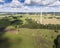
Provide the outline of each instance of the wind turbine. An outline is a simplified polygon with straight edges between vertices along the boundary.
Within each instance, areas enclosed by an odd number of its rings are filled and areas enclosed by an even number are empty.
[[[53,1],[49,0],[51,1],[45,0],[41,0],[42,3],[40,3],[44,5],[42,6],[49,7],[50,4],[52,4],[58,0],[51,0]],[[41,9],[40,21],[41,25],[43,22],[42,23],[43,20],[43,13]]]

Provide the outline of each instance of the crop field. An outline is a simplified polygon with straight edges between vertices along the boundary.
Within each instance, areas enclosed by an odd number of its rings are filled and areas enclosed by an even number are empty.
[[[60,42],[57,41],[60,41],[60,29],[57,30],[56,29],[50,29],[50,28],[46,29],[45,28],[36,28],[36,26],[38,26],[38,24],[40,24],[40,15],[36,15],[35,13],[34,15],[29,15],[29,14],[12,14],[12,15],[7,15],[6,13],[5,15],[0,15],[0,48],[55,48],[55,47],[60,48]],[[60,19],[56,19],[56,17],[46,16],[43,15],[43,24],[57,24],[58,21],[58,24],[60,25]],[[32,19],[33,20],[33,22],[26,22],[29,21],[29,19]],[[35,22],[34,21],[38,22],[38,24],[34,24]],[[22,22],[23,21],[23,24],[18,22]],[[56,42],[57,42],[59,45],[56,44]],[[53,21],[55,21],[54,23]],[[30,25],[30,27],[28,25]],[[21,26],[20,28],[19,26]],[[26,24],[29,23],[29,24]],[[33,26],[36,25],[36,26]],[[21,21],[21,20],[23,20]],[[13,22],[13,21],[15,21]],[[31,25],[33,25],[31,26]],[[33,27],[35,27],[33,28]],[[56,42],[55,41],[56,40]],[[17,17],[17,18],[16,17]],[[17,20],[16,20],[17,19]],[[27,19],[28,19],[28,20]],[[20,20],[20,21],[19,20]],[[27,21],[26,20],[27,20]],[[10,22],[11,22],[11,23]],[[28,27],[27,26],[28,26]]]
[[[48,14],[49,15],[42,15],[42,24],[60,24],[60,16],[56,16]],[[31,19],[35,21],[37,21],[37,23],[40,23],[41,15],[40,14],[36,15],[37,14],[33,15],[26,14],[22,15],[23,17],[23,19],[27,18]]]

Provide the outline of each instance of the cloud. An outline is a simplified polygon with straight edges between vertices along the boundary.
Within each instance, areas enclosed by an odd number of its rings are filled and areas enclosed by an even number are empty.
[[[43,0],[42,3],[43,5],[47,5],[55,3],[57,0]]]
[[[0,2],[4,2],[4,0],[0,0]]]
[[[31,4],[31,0],[25,0],[25,2],[23,3],[27,4]]]
[[[60,6],[59,8],[57,7],[33,7],[23,6],[25,7],[17,8],[13,8],[9,7],[8,9],[8,7],[2,8],[0,8],[0,12],[60,12]]]
[[[24,4],[27,5],[31,6],[30,5],[32,6],[33,4],[33,6],[38,5],[39,5],[41,0],[25,0]]]
[[[60,12],[60,6],[59,7],[37,6],[42,4],[42,5],[44,5],[49,2],[49,1],[46,0],[44,1],[44,0],[27,0],[24,3],[20,3],[18,0],[14,0],[14,1],[12,1],[11,3],[5,3],[4,5],[0,5],[0,12]],[[51,4],[50,6],[55,6],[56,4],[57,6],[60,5],[60,2],[58,1]],[[27,4],[32,6],[27,6]],[[54,1],[56,1],[56,0],[54,0]],[[34,5],[36,5],[35,7]],[[24,4],[26,4],[24,5]],[[53,1],[53,0],[52,1]],[[26,6],[25,6],[26,5]],[[33,5],[33,6],[32,5]]]
[[[34,5],[47,5],[55,3],[57,0],[51,0],[53,1],[49,0],[25,0],[25,3],[29,5],[29,4]]]
[[[10,3],[6,3],[1,7],[8,8],[6,7],[11,8],[20,8],[24,5],[17,0],[12,0],[12,2]]]
[[[54,2],[55,3],[48,5],[51,6],[60,6],[60,1],[58,1]]]

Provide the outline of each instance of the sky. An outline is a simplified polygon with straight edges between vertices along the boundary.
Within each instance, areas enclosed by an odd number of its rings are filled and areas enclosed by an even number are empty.
[[[60,12],[60,0],[0,0],[0,12]]]

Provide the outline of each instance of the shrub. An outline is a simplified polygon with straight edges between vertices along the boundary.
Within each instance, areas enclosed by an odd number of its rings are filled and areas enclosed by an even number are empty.
[[[44,25],[45,24],[39,24],[35,21],[31,19],[25,19],[27,23],[22,26],[26,27],[31,28],[35,29],[33,28],[39,29],[37,28],[42,29],[50,29],[55,30],[55,31],[60,29],[60,25],[56,24],[57,25],[52,24],[48,24]]]
[[[33,28],[38,28],[38,26],[37,22],[32,20],[33,19],[26,19],[28,27]]]
[[[51,36],[52,39],[55,37]]]
[[[52,19],[54,17],[48,17],[48,19]]]
[[[58,30],[55,30],[56,33],[58,33]]]
[[[10,23],[9,19],[4,18],[0,20],[0,28],[9,26],[10,24]]]
[[[19,16],[22,18],[24,16]]]
[[[55,17],[56,19],[60,19],[60,17]]]

